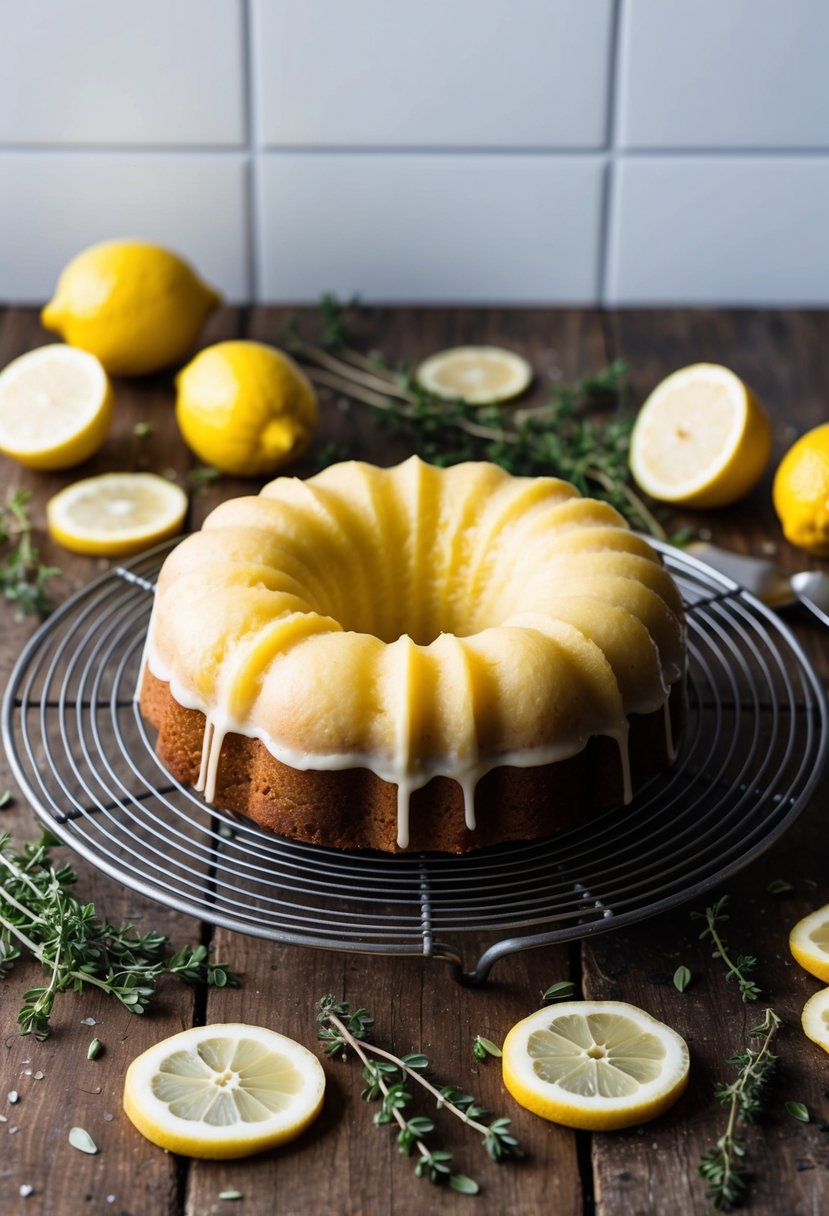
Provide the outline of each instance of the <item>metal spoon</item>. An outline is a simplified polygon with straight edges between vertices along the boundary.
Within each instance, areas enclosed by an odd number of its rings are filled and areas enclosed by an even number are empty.
[[[815,615],[824,625],[829,626],[829,576],[819,571],[804,571],[791,576],[789,581],[791,586],[801,603]]]

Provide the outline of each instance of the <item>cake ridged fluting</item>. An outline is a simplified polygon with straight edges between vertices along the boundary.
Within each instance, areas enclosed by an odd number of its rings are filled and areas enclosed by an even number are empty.
[[[331,466],[310,479],[278,478],[257,495],[227,501],[167,557],[159,576],[140,690],[144,714],[159,728],[159,753],[178,779],[194,781],[209,801],[247,812],[276,831],[318,841],[331,831],[330,807],[316,807],[327,827],[319,831],[314,800],[332,798],[335,776],[360,771],[374,781],[351,794],[381,802],[378,833],[344,830],[330,843],[395,849],[409,846],[409,804],[415,815],[429,790],[442,802],[441,822],[457,819],[434,846],[457,850],[476,846],[476,791],[493,786],[495,771],[549,773],[600,740],[621,801],[631,797],[628,737],[631,722],[642,721],[638,768],[647,776],[670,761],[685,667],[684,623],[679,593],[653,551],[609,505],[583,497],[559,479],[514,477],[491,463],[466,463],[443,470],[413,458],[389,470],[354,461]],[[516,838],[507,819],[493,835],[491,823],[480,842]],[[267,776],[243,773],[262,751]],[[388,839],[388,801],[394,798],[396,837]],[[548,808],[547,834],[561,827],[554,804]],[[261,812],[263,783],[271,809]],[[587,803],[608,802],[606,791]]]

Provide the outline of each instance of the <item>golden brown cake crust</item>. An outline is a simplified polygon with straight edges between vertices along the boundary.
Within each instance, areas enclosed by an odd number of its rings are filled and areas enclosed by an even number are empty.
[[[617,745],[607,737],[593,737],[582,752],[564,761],[536,767],[499,767],[486,774],[478,784],[475,800],[477,830],[465,828],[462,788],[450,778],[437,776],[411,796],[411,838],[407,850],[397,845],[397,787],[364,768],[333,771],[297,770],[278,761],[258,739],[229,733],[222,747],[214,805],[246,816],[268,830],[293,839],[345,849],[369,849],[391,852],[432,851],[458,853],[505,842],[543,838],[579,825],[623,801],[621,764]],[[141,713],[159,733],[157,752],[162,763],[181,784],[195,785],[200,769],[205,721],[203,713],[182,707],[173,697],[168,684],[144,668],[140,702]],[[662,708],[654,713],[630,717],[629,755],[634,790],[671,764]],[[678,740],[685,717],[685,681],[673,685],[669,702],[674,740]]]

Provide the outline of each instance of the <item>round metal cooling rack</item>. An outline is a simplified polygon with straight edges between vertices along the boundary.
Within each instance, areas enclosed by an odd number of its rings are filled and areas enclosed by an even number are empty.
[[[282,839],[208,806],[161,767],[133,698],[158,568],[171,545],[165,545],[99,578],[49,617],[20,655],[2,703],[2,737],[17,782],[48,829],[107,874],[146,896],[216,925],[282,942],[368,953],[432,956],[447,961],[458,980],[482,983],[496,959],[514,951],[583,937],[649,917],[699,895],[747,863],[781,835],[807,803],[827,756],[827,714],[822,690],[799,644],[769,610],[729,580],[670,546],[658,546],[686,604],[690,645],[689,715],[677,763],[641,790],[632,804],[547,840],[492,848],[459,857],[432,854],[392,856],[338,851]],[[474,933],[478,963],[464,972],[458,939]]]

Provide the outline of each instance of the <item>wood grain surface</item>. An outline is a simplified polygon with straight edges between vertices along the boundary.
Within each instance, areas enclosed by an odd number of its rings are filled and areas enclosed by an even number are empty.
[[[761,1001],[747,1007],[699,941],[696,904],[584,944],[534,950],[499,961],[487,985],[476,991],[456,985],[442,964],[418,959],[365,957],[269,943],[201,925],[127,890],[76,857],[79,893],[105,915],[169,933],[176,944],[201,940],[244,975],[240,989],[202,992],[169,981],[151,1012],[136,1018],[110,999],[70,994],[59,999],[52,1037],[41,1043],[17,1035],[16,1016],[22,992],[36,980],[38,968],[22,962],[0,986],[0,1124],[0,1213],[75,1216],[85,1212],[157,1216],[372,1214],[409,1216],[450,1210],[564,1216],[683,1216],[708,1210],[697,1161],[724,1128],[724,1112],[713,1096],[713,1082],[734,1076],[728,1060],[768,1002],[783,1016],[778,1074],[767,1120],[744,1134],[754,1184],[748,1210],[761,1216],[816,1216],[829,1210],[829,1057],[804,1039],[798,1025],[801,1005],[820,986],[792,962],[786,946],[788,929],[805,911],[829,901],[828,785],[824,777],[820,793],[787,836],[726,886],[733,915],[727,932],[737,948],[757,954]],[[149,1044],[196,1022],[242,1020],[274,1027],[315,1048],[313,1013],[316,998],[329,991],[372,1010],[378,1042],[401,1051],[423,1049],[441,1079],[462,1082],[498,1113],[510,1114],[529,1155],[522,1164],[495,1166],[459,1124],[443,1138],[457,1153],[456,1167],[479,1180],[482,1195],[471,1199],[418,1182],[387,1129],[373,1127],[356,1064],[324,1061],[329,1084],[323,1116],[297,1143],[248,1161],[219,1163],[180,1160],[153,1147],[134,1130],[121,1111],[123,1076],[129,1061]],[[800,432],[829,418],[829,315],[823,313],[666,311],[608,314],[575,310],[400,309],[367,316],[361,340],[394,358],[413,361],[444,346],[467,342],[504,344],[527,355],[537,372],[534,400],[543,400],[551,377],[597,370],[619,354],[629,359],[637,402],[667,372],[698,359],[724,362],[746,378],[766,403],[774,424],[776,458]],[[497,1063],[474,1061],[470,1048],[477,1032],[499,1041],[514,1022],[537,1007],[544,987],[570,977],[585,996],[631,1001],[669,1023],[688,1039],[692,1060],[692,1085],[671,1114],[628,1132],[589,1136],[542,1122],[516,1107],[503,1088]],[[67,474],[30,473],[0,457],[0,492],[18,484],[31,490],[41,552],[64,571],[55,590],[62,599],[95,576],[106,564],[60,552],[43,532],[48,495],[78,476],[116,469],[168,470],[183,485],[193,462],[177,434],[171,374],[117,383],[118,411],[112,438],[92,462]],[[725,546],[752,553],[773,546],[779,564],[790,571],[819,564],[785,544],[770,506],[771,471],[756,492],[732,510],[670,516],[670,527],[691,523]],[[331,397],[324,401],[320,438],[346,444],[353,455],[388,464],[408,454],[404,446],[375,429],[363,410]],[[285,309],[223,310],[204,331],[203,344],[240,335],[277,343]],[[0,364],[50,339],[30,309],[0,312]],[[0,688],[33,627],[0,603]],[[19,841],[36,837],[39,828],[0,755],[0,787],[17,795],[0,822]],[[827,634],[801,612],[787,617],[825,683],[829,682]],[[227,479],[193,495],[189,526],[196,528],[215,504],[258,484]],[[72,1125],[85,1126],[101,1149],[95,1157],[79,1154],[66,1139]],[[692,969],[693,983],[682,995],[670,980],[680,962]],[[802,1125],[785,1112],[787,1099],[807,1104],[812,1121]],[[793,894],[775,899],[766,889],[776,877],[793,883]],[[97,1061],[86,1060],[87,1044],[96,1035],[106,1047]],[[132,429],[139,420],[153,423],[149,440],[137,441]],[[238,1201],[219,1199],[225,1189],[243,1193]]]

